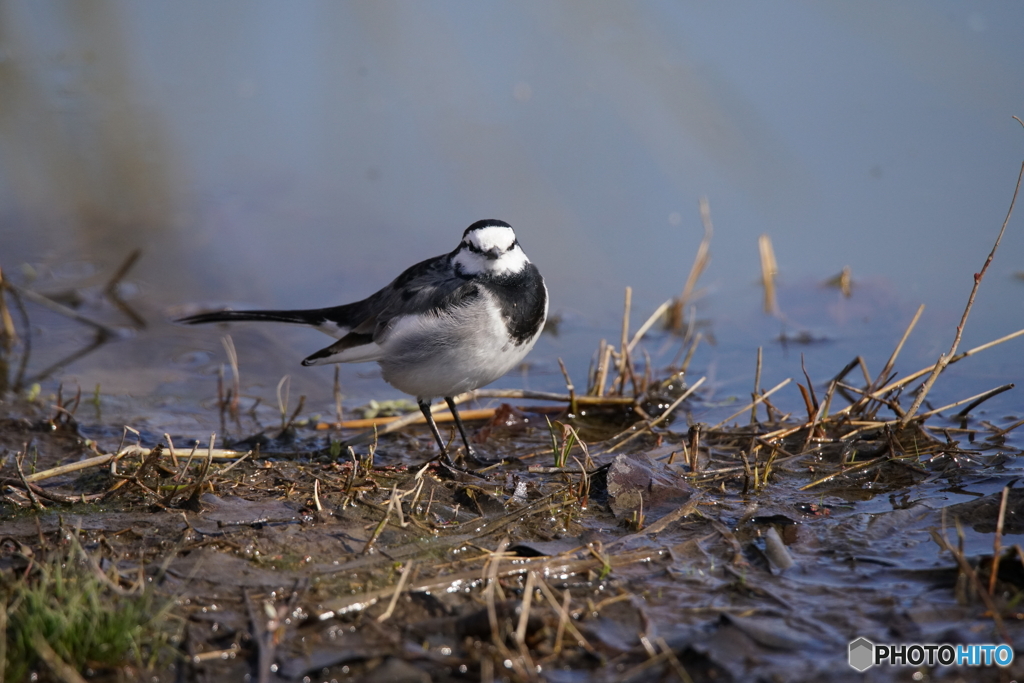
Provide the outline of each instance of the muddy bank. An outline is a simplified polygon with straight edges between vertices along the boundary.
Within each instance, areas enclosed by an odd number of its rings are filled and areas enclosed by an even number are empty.
[[[860,636],[877,643],[1024,643],[1019,607],[1023,588],[1020,552],[1024,498],[1012,485],[1021,472],[1019,455],[996,438],[941,442],[920,428],[868,430],[846,441],[839,431],[766,422],[694,433],[637,424],[622,447],[575,446],[559,468],[553,464],[564,433],[535,426],[473,425],[503,462],[471,473],[420,465],[435,455],[422,428],[384,437],[375,444],[332,455],[331,438],[310,428],[296,430],[289,447],[266,442],[260,452],[212,453],[138,442],[104,463],[50,478],[47,469],[95,455],[97,445],[80,437],[74,421],[27,415],[3,422],[5,443],[2,577],[14,617],[18,591],[55,560],[105,577],[96,590],[148,597],[160,622],[138,627],[150,639],[118,663],[82,665],[100,677],[147,674],[163,680],[550,680],[790,680],[859,679],[847,662],[847,644]],[[1022,673],[1020,659],[1008,668],[873,667],[871,680],[907,680],[918,670],[929,680],[1007,680]],[[1001,519],[1001,564],[992,580],[993,545]],[[50,676],[41,659],[29,667]]]

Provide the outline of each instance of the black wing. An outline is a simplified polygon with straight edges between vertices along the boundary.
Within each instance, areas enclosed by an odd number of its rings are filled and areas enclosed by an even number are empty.
[[[239,321],[262,321],[310,325],[321,329],[332,336],[344,336],[351,333],[363,335],[376,333],[393,318],[405,314],[446,307],[448,297],[467,282],[453,275],[449,255],[442,255],[416,264],[407,269],[388,285],[365,299],[345,305],[315,309],[289,310],[216,311],[181,318],[176,321],[187,324],[200,324]]]

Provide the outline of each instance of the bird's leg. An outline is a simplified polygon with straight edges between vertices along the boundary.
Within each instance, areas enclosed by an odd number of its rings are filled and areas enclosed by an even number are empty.
[[[473,449],[470,444],[468,437],[455,403],[453,397],[445,397],[445,400],[451,411],[466,448],[466,456],[471,459],[475,459],[475,454]]]
[[[455,466],[450,456],[436,424],[432,416],[429,401],[423,399],[417,398],[417,403],[426,420],[427,423],[434,437],[440,448],[443,461],[446,465],[454,467]]]

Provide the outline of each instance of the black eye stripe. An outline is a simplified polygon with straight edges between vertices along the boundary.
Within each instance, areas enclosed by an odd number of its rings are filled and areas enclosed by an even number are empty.
[[[471,242],[463,242],[463,246],[467,248],[472,252],[478,254],[486,254],[485,250],[476,245]],[[519,245],[518,240],[514,240],[512,244],[504,251],[509,252],[515,249]]]

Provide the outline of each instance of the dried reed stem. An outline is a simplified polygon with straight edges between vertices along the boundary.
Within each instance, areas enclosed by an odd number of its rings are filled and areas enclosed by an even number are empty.
[[[757,398],[749,404],[720,422],[709,428],[709,431],[714,431],[728,422],[749,410],[757,404],[763,401],[776,392],[791,382],[792,378],[787,378],[778,384],[770,390]],[[800,428],[804,426],[802,424]]]
[[[760,393],[760,384],[762,368],[762,347],[759,346],[757,350],[754,389],[751,396],[753,402],[756,400]],[[751,418],[750,422],[752,425],[757,423],[757,404],[753,403],[751,406]]]
[[[778,308],[775,287],[775,278],[778,271],[777,264],[769,235],[763,233],[758,239],[758,243],[764,292],[764,312],[773,315],[778,313]]]
[[[906,385],[934,370],[938,363],[926,367],[899,380],[894,381],[879,390],[870,393],[870,397],[876,399],[898,388]],[[1024,328],[995,340],[986,343],[955,356],[948,361],[947,365],[951,365],[970,356],[1016,338],[1024,335]],[[835,412],[836,416],[850,413],[860,406],[860,401]]]
[[[1008,485],[1003,488],[1001,498],[997,522],[996,530],[993,543],[993,557],[989,581],[988,592],[990,596],[994,596],[995,591],[1002,548],[1001,544],[1007,507],[1008,495],[1011,487]]]
[[[916,325],[926,305],[921,304],[918,308],[914,316],[904,332],[902,337],[875,381],[879,383],[883,382],[893,368],[896,360],[910,334]],[[868,391],[870,393],[875,388],[874,383],[872,383]]]
[[[697,281],[708,265],[710,260],[710,244],[713,234],[713,225],[711,219],[709,202],[706,197],[701,197],[699,204],[699,209],[704,231],[704,235],[697,251],[683,290],[678,299],[674,302],[672,319],[674,329],[678,332],[683,330],[685,318],[685,310],[692,298]]]
[[[921,388],[911,406],[903,417],[900,424],[905,425],[914,417],[939,375],[945,368],[956,353],[966,322],[973,305],[979,286],[990,265],[999,246],[1007,225],[1012,214],[1024,174],[1024,163],[1022,163],[1013,195],[1008,211],[996,240],[980,272],[974,275],[974,283],[966,306],[960,322],[957,326],[955,336],[949,352],[940,356],[931,373]]]
[[[630,341],[626,348],[631,353],[640,340],[661,317],[664,316],[672,304],[672,300],[667,300],[661,304],[639,328]]]

